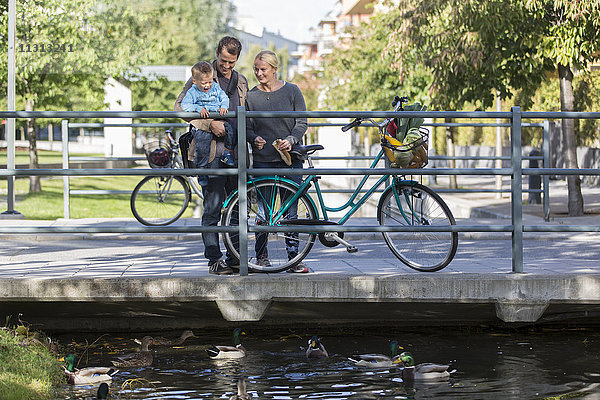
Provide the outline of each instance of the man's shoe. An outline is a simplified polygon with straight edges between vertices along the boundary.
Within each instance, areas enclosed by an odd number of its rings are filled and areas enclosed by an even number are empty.
[[[239,273],[240,269],[239,261],[231,262],[227,262],[226,260],[226,263],[227,267],[231,268],[234,273]]]
[[[227,150],[225,150],[220,159],[221,162],[231,167],[234,167],[235,165],[235,160],[231,151]]]
[[[301,262],[296,265],[288,269],[286,272],[291,273],[308,273],[309,271],[308,267],[303,263]]]
[[[257,260],[257,265],[263,267],[270,267],[272,266],[268,258],[266,257],[259,257]]]
[[[228,266],[227,266],[223,260],[219,260],[209,265],[209,272],[210,274],[221,275],[230,275],[234,272],[232,268]]]

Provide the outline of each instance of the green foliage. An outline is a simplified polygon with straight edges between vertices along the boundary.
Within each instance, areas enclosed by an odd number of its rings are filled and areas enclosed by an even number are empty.
[[[600,0],[573,1],[569,0],[521,0],[522,5],[534,19],[534,25],[541,34],[541,43],[538,49],[540,54],[553,61],[555,65],[562,65],[577,68],[586,68],[588,62],[598,59],[598,51],[600,51]]]
[[[32,332],[24,326],[20,325],[14,329],[0,328],[0,397],[13,400],[25,400],[50,399],[52,394],[52,387],[64,383],[64,375],[60,364],[41,341],[46,341],[38,332]]]
[[[184,86],[184,82],[169,81],[164,77],[160,77],[155,79],[142,78],[139,80],[129,82],[129,87],[132,92],[132,111],[172,111],[174,106],[175,101]],[[176,118],[164,119],[146,119],[133,121],[138,122],[150,123],[154,122],[159,123],[164,123],[168,122],[181,123],[181,119]]]
[[[30,101],[39,109],[50,107],[65,108],[73,105],[72,94],[77,91],[81,97],[98,99],[103,97],[103,81],[108,76],[119,76],[150,60],[156,52],[155,44],[145,41],[145,27],[155,23],[157,15],[134,10],[125,2],[107,0],[100,3],[94,0],[77,0],[66,2],[58,0],[47,0],[42,3],[32,0],[24,0],[17,3],[16,50],[16,88],[17,94]],[[6,75],[6,48],[4,48],[0,71]],[[4,13],[1,20],[2,26],[7,26],[8,15]],[[51,44],[52,51],[47,50]]]
[[[152,12],[161,16],[158,22],[148,27],[148,40],[152,43],[160,43],[162,52],[155,61],[157,65],[192,65],[201,60],[209,61],[215,58],[215,49],[220,38],[229,32],[228,26],[233,16],[234,8],[230,0],[222,1],[198,0],[191,1],[183,0],[143,0],[135,3],[139,12]]]
[[[384,51],[390,31],[387,24],[388,14],[377,14],[372,17],[370,25],[364,24],[347,32],[350,37],[343,45],[335,49],[331,55],[325,60],[323,79],[326,85],[326,101],[328,109],[341,110],[384,110],[390,108],[391,101],[395,95],[407,96],[412,100],[419,100],[425,103],[430,103],[426,90],[429,83],[429,77],[422,69],[416,66],[410,68],[411,73],[403,76],[391,67],[393,60]]]
[[[419,0],[408,0],[387,14],[391,32],[386,49],[393,57],[395,68],[402,74],[408,74],[413,63],[421,65],[432,75],[431,94],[433,107],[451,110],[461,109],[468,102],[479,108],[484,109],[493,105],[496,93],[503,99],[509,98],[516,89],[534,90],[544,78],[544,71],[553,66],[537,53],[538,33],[534,24],[528,23],[530,18],[518,0],[472,0],[461,2],[446,0],[429,1]]]

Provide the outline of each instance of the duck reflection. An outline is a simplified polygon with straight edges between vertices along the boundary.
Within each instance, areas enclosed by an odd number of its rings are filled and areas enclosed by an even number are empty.
[[[244,378],[239,378],[237,382],[237,394],[234,395],[230,397],[230,400],[248,400],[252,398],[252,396],[247,393],[246,390],[246,379]]]

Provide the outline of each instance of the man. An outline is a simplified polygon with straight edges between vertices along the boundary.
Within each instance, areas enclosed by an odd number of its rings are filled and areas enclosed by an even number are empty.
[[[247,79],[241,74],[234,70],[235,65],[242,50],[242,46],[239,40],[229,36],[225,36],[219,41],[216,52],[216,59],[213,63],[214,71],[213,79],[226,93],[229,98],[229,111],[236,111],[238,106],[245,106],[248,89]],[[220,218],[222,205],[226,197],[237,185],[237,176],[208,176],[208,183],[202,186],[204,197],[204,206],[202,221],[202,226],[216,226]],[[209,270],[210,274],[225,275],[239,271],[239,260],[228,253],[223,261],[221,252],[218,233],[203,233],[202,237],[205,248],[204,256],[208,259]],[[195,119],[190,121],[192,128],[210,132],[214,135],[214,141],[210,151],[208,168],[227,168],[227,164],[221,163],[220,158],[224,150],[225,120]],[[187,92],[193,86],[191,77],[186,83],[183,90],[176,100],[174,111],[182,111],[181,103]],[[237,120],[232,118],[229,122],[237,133]],[[195,148],[191,144],[190,149]]]

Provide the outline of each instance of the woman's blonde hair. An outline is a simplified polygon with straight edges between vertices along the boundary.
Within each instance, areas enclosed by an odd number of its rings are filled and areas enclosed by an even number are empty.
[[[276,69],[278,68],[278,60],[277,56],[273,51],[269,50],[262,50],[256,55],[255,60],[259,60],[263,61],[267,63],[271,66]]]

